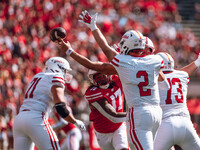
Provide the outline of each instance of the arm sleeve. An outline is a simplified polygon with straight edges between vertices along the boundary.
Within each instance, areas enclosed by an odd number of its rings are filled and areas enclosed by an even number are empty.
[[[119,117],[121,118],[114,117],[109,114],[96,102],[92,103],[91,103],[99,112],[107,118],[114,123],[120,123],[125,121],[126,119],[126,117]]]

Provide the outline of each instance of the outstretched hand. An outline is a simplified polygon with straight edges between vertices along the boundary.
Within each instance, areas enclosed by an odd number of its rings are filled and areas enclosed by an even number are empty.
[[[91,30],[91,31],[95,31],[93,30],[97,29],[96,22],[97,16],[97,12],[92,18],[89,13],[85,10],[86,11],[82,11],[81,14],[80,16],[79,14],[80,20],[79,18],[79,22],[81,22],[87,25]]]
[[[68,40],[66,43],[63,39],[59,39],[59,42],[57,42],[61,47],[64,51],[65,51],[70,48],[71,48],[71,45]]]
[[[57,42],[61,47],[62,51],[66,52],[67,55],[71,55],[71,53],[75,50],[73,50],[69,41],[65,42],[63,39],[59,39]]]

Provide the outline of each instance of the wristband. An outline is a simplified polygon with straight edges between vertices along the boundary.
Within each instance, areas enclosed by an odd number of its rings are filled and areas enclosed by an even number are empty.
[[[71,48],[69,48],[68,50],[67,48],[66,55],[69,55],[69,57],[74,50]]]
[[[195,64],[198,68],[200,65],[200,59],[198,59],[194,61]]]

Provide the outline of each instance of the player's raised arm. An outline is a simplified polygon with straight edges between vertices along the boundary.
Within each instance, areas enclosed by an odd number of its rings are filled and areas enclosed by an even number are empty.
[[[103,51],[109,61],[110,62],[114,57],[114,56],[118,54],[113,48],[108,45],[107,41],[104,36],[96,25],[97,13],[92,17],[91,17],[89,13],[85,10],[84,12],[83,10],[80,16],[80,20],[79,21],[87,25],[91,30],[96,41],[100,47]]]
[[[62,50],[68,55],[70,56],[79,63],[85,67],[89,69],[90,69],[100,72],[104,74],[110,75],[113,74],[117,74],[116,70],[115,69],[112,65],[108,63],[98,62],[93,62],[87,58],[79,54],[75,51],[72,49],[71,44],[67,41],[68,42],[63,42],[65,41],[61,39],[59,43],[59,46],[60,44]]]
[[[182,71],[183,71],[187,72],[189,76],[193,74],[192,73],[200,66],[200,54],[199,52],[198,58],[194,61],[188,65],[180,69]]]

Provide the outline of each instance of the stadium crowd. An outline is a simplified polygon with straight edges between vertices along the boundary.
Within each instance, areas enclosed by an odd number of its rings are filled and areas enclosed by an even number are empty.
[[[181,24],[181,17],[178,12],[177,6],[175,0],[95,0],[6,0],[0,1],[0,132],[0,145],[7,145],[12,149],[12,125],[13,119],[18,112],[19,107],[23,100],[26,86],[35,74],[41,71],[44,66],[44,62],[49,58],[55,56],[66,56],[60,52],[58,47],[49,39],[49,31],[55,27],[60,26],[66,30],[67,34],[66,40],[70,41],[74,49],[79,53],[94,61],[100,61],[107,62],[107,59],[96,43],[92,35],[91,31],[82,24],[78,22],[79,16],[82,10],[87,10],[92,14],[98,11],[98,25],[110,44],[110,45],[119,42],[121,36],[128,30],[132,29],[141,31],[144,35],[149,37],[153,42],[156,48],[156,53],[162,51],[170,53],[176,61],[178,68],[180,68],[195,60],[200,48],[200,43],[190,29],[184,29]],[[67,56],[67,60],[69,61],[73,70],[73,79],[71,83],[66,85],[68,90],[67,91],[66,98],[72,108],[74,115],[83,120],[89,125],[88,116],[89,112],[87,102],[84,98],[85,91],[89,84],[87,74],[88,70],[77,63],[71,58]],[[199,68],[193,76],[200,78],[200,69]],[[83,145],[89,145],[86,137]],[[199,18],[196,12],[196,18]]]

